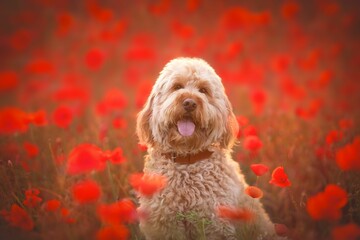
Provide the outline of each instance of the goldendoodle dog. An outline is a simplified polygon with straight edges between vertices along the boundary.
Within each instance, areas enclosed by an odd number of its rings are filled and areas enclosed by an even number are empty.
[[[146,238],[159,240],[166,239],[273,239],[277,238],[273,225],[258,199],[254,199],[245,194],[244,190],[247,186],[238,164],[231,157],[231,150],[234,144],[238,129],[238,125],[220,78],[211,66],[201,59],[195,58],[178,58],[169,62],[161,72],[143,109],[138,115],[137,122],[137,134],[141,143],[148,147],[148,155],[145,161],[144,174],[161,174],[167,178],[167,184],[161,191],[150,197],[140,196],[140,204],[139,211],[146,212],[146,217],[140,219],[140,228]],[[254,215],[251,221],[235,221],[219,216],[219,210],[221,206],[237,209],[246,209]]]

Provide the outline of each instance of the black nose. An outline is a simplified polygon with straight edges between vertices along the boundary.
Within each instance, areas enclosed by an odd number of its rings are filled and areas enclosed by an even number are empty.
[[[188,112],[190,112],[196,109],[197,105],[195,101],[191,99],[187,98],[189,99],[185,99],[183,102],[183,105],[184,109]]]

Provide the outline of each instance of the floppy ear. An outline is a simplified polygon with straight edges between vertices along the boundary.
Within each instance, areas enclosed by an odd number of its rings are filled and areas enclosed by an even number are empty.
[[[139,139],[139,143],[148,146],[152,146],[154,142],[151,129],[150,128],[150,119],[152,115],[152,106],[154,97],[152,93],[147,100],[145,104],[143,109],[139,112],[137,118],[136,133]]]
[[[228,99],[226,97],[226,105],[228,113],[227,121],[226,122],[225,131],[223,134],[222,139],[220,143],[220,145],[222,148],[231,149],[235,143],[237,135],[239,130],[239,126],[236,118],[232,110],[232,107]]]

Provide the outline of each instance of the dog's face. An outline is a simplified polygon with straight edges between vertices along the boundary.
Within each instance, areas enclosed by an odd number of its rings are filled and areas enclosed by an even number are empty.
[[[137,132],[141,143],[161,150],[167,152],[173,152],[182,153],[195,152],[214,144],[218,144],[224,148],[230,149],[234,142],[238,127],[237,123],[220,78],[210,66],[204,60],[193,58],[178,58],[169,62],[161,72],[143,109],[138,115],[137,124]]]

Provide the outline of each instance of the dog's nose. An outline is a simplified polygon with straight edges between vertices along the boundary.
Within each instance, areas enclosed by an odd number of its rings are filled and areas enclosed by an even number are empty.
[[[196,109],[197,105],[195,101],[189,98],[188,98],[183,101],[183,105],[184,109],[188,112],[190,112]]]

